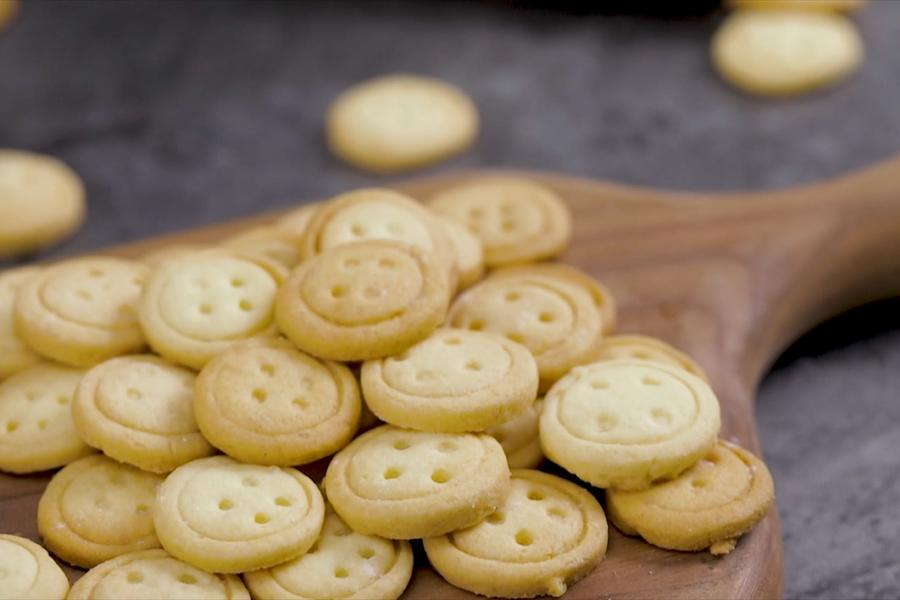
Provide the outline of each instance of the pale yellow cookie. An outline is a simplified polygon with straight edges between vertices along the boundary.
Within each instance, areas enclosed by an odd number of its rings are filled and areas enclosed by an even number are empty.
[[[46,550],[31,540],[14,535],[0,534],[0,600],[64,600],[69,590],[69,582],[64,572],[50,556]]]
[[[0,381],[9,376],[36,364],[42,360],[40,356],[27,347],[15,330],[14,315],[14,307],[16,294],[21,287],[40,272],[40,267],[24,267],[0,272]]]
[[[479,238],[463,225],[450,217],[445,215],[438,215],[439,220],[443,223],[452,249],[455,255],[455,263],[458,276],[458,289],[464,289],[469,287],[481,279],[485,271],[483,247]]]
[[[424,547],[432,566],[453,585],[484,596],[518,598],[546,595],[562,596],[568,588],[591,572],[604,559],[608,537],[607,523],[602,507],[588,491],[568,481],[539,471],[521,469],[512,471],[510,491],[497,511],[475,526],[442,536],[424,539]]]
[[[83,222],[85,214],[85,192],[83,184],[77,174],[64,163],[50,156],[9,149],[0,149],[0,258],[7,258],[32,252],[56,243],[71,235]],[[0,13],[5,9],[0,4]],[[0,22],[5,17],[0,14]]]
[[[27,369],[0,383],[0,470],[15,473],[31,473],[59,467],[94,452],[77,434],[71,414],[71,400],[84,371],[43,363]]]
[[[478,112],[472,100],[457,87],[441,80],[412,75],[399,74],[374,78],[352,87],[338,96],[330,108],[327,117],[327,141],[331,149],[338,157],[359,168],[377,172],[395,172],[433,163],[463,151],[472,144],[478,134]]]
[[[709,550],[714,554],[726,554],[733,549],[739,537],[753,528],[768,512],[774,500],[774,487],[772,478],[765,464],[749,452],[731,443],[721,441],[700,461],[675,479],[655,485],[647,490],[636,492],[608,490],[606,497],[611,518],[618,528],[628,535],[639,535],[652,544],[666,549],[688,551]]]
[[[572,223],[571,215],[564,201],[553,191],[539,184],[526,179],[510,177],[489,176],[475,179],[445,190],[432,197],[429,204],[433,210],[451,217],[468,227],[482,242],[485,262],[488,267],[497,267],[511,264],[532,262],[555,257],[564,251],[571,238]]]
[[[146,285],[140,304],[140,321],[151,347],[158,353],[173,362],[199,370],[213,357],[237,342],[259,336],[273,336],[276,332],[274,313],[275,298],[285,274],[284,268],[271,261],[219,250],[209,250],[166,261],[154,270]]]
[[[706,381],[709,379],[702,369],[689,355],[661,340],[647,336],[637,335],[619,335],[605,338],[601,341],[597,356],[598,361],[627,359],[646,360],[670,365],[682,368]]]
[[[647,361],[622,360],[597,363],[577,368],[558,382],[546,395],[540,423],[541,444],[546,457],[595,487],[635,490],[646,489],[657,480],[673,478],[696,462],[714,446],[720,427],[720,412],[718,400],[706,382],[681,368]]]
[[[322,203],[317,202],[315,203],[305,204],[291,210],[275,221],[274,226],[289,234],[292,239],[299,243],[302,239],[310,222]]]
[[[396,600],[404,591],[411,577],[413,565],[413,552],[407,541],[395,541],[352,531],[328,505],[320,539],[305,555],[272,568],[245,574],[243,579],[255,598],[282,598],[296,600],[321,600],[330,599],[353,600]]]
[[[200,251],[210,249],[208,245],[185,243],[176,243],[167,245],[143,254],[139,259],[149,266],[156,267],[165,262],[171,259],[179,258],[189,254],[194,254]]]
[[[361,406],[357,382],[350,370],[340,363],[318,360],[300,351],[284,339],[274,339],[237,345],[214,358],[202,370],[196,384],[194,408],[201,431],[211,443],[232,457],[247,463],[288,466],[306,464],[334,453],[350,441],[357,430]]]
[[[450,433],[482,430],[503,423],[532,404],[537,396],[538,374],[536,363],[527,348],[496,334],[456,329],[439,329],[430,336],[399,355],[365,362],[361,374],[361,384],[368,406],[380,419],[397,426],[418,430]]]
[[[289,233],[282,229],[274,226],[260,226],[226,239],[222,243],[223,247],[233,249],[251,255],[260,255],[280,264],[290,271],[300,260],[300,251],[297,239]]]
[[[867,4],[869,0],[728,0],[727,5],[732,8],[739,9],[768,10],[818,10],[852,12],[861,9]]]
[[[444,321],[450,296],[450,284],[442,263],[412,246],[384,240],[373,240],[334,247],[303,263],[294,270],[279,292],[276,310],[277,322],[282,332],[301,349],[315,356],[333,360],[350,361],[378,358],[399,353],[431,334]]]
[[[92,366],[112,357],[142,350],[146,343],[138,321],[137,306],[148,268],[139,262],[109,257],[90,257],[70,260],[50,266],[21,287],[16,297],[15,310],[16,331],[29,346],[40,354],[62,363],[80,367]]]
[[[498,508],[509,488],[509,470],[501,445],[487,434],[442,434],[410,431],[385,424],[358,437],[332,459],[325,478],[327,496],[341,518],[357,532],[394,539],[412,539],[439,535],[475,524]]]
[[[238,573],[270,567],[300,556],[310,548],[318,537],[324,518],[324,503],[320,491],[308,477],[294,469],[242,464],[228,457],[219,456],[196,460],[180,467],[171,473],[159,489],[154,519],[157,535],[164,548],[173,555],[201,569],[221,573]]]
[[[191,460],[213,454],[215,450],[200,433],[193,412],[194,373],[151,355],[141,355],[116,358],[100,364],[87,372],[77,388],[72,408],[75,425],[80,435],[88,444],[101,450],[113,459],[156,473],[166,473]]]
[[[250,600],[249,594],[238,576],[209,573],[176,559],[163,550],[155,549],[126,554],[102,563],[89,571],[74,584],[68,596],[68,600],[99,600],[117,598],[127,598],[133,600],[158,600],[167,598],[185,600]]]
[[[711,49],[712,60],[720,75],[728,82],[745,91],[759,95],[785,96],[807,92],[828,86],[846,78],[860,66],[864,52],[862,41],[854,23],[842,15],[825,11],[810,11],[749,10],[733,12],[724,22],[714,36]]]
[[[603,335],[603,316],[592,296],[584,286],[556,277],[524,271],[516,274],[493,275],[465,291],[454,302],[448,314],[447,323],[452,327],[487,331],[503,335],[529,349],[536,359],[540,375],[540,388],[543,392],[573,367],[594,360],[597,346]]]
[[[520,468],[536,468],[543,462],[544,456],[540,445],[539,424],[543,401],[539,400],[504,423],[490,428],[484,432],[495,438],[502,446],[511,469]]]

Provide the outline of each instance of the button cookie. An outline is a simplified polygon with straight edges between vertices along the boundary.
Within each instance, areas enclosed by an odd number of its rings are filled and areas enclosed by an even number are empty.
[[[563,200],[553,191],[529,180],[509,177],[482,177],[446,190],[433,197],[429,204],[432,209],[455,219],[469,228],[482,241],[486,266],[491,267],[542,260],[557,256],[564,251],[571,238],[571,215]]]
[[[213,250],[209,250],[165,262],[154,271],[148,281],[140,305],[140,319],[150,345],[155,351],[171,361],[199,370],[215,355],[237,342],[254,337],[275,335],[274,306],[278,287],[284,276],[284,269],[270,261],[263,261],[246,256]]]
[[[522,272],[490,277],[467,290],[456,299],[449,312],[447,321],[451,327],[488,331],[505,336],[529,349],[536,359],[541,379],[541,391],[545,390],[573,367],[594,360],[597,346],[603,334],[601,314],[593,299],[584,287],[556,278]]]
[[[751,530],[767,513],[774,499],[774,488],[771,476],[764,463],[747,451],[733,444],[721,441],[700,461],[675,479],[655,485],[647,490],[636,492],[608,490],[606,498],[611,518],[618,528],[628,535],[639,535],[653,545],[672,550],[695,551],[709,548],[713,554],[726,554],[733,549],[738,537]]]
[[[41,362],[41,358],[24,343],[16,332],[14,324],[14,306],[16,294],[21,287],[40,272],[40,268],[34,267],[26,267],[1,272],[0,277],[0,381],[13,374]]]
[[[64,163],[50,156],[0,148],[0,258],[7,258],[31,252],[58,242],[72,234],[85,219],[85,192],[83,184],[75,172]]]
[[[359,423],[361,404],[356,379],[347,367],[330,361],[320,361],[301,352],[285,340],[268,340],[237,345],[212,359],[201,372],[196,384],[194,408],[201,431],[213,445],[242,462],[285,466],[306,464],[336,452],[351,440]]]
[[[614,487],[630,490],[646,489],[656,480],[674,477],[695,463],[714,446],[720,425],[719,403],[713,392],[704,381],[680,368],[651,362],[623,360],[597,363],[575,369],[555,385],[546,396],[540,423],[541,444],[546,456],[593,486],[604,488]]]
[[[0,470],[15,473],[31,473],[59,467],[95,451],[84,443],[77,433],[72,419],[70,402],[84,371],[43,363],[25,370],[0,383]]]
[[[606,552],[608,532],[606,520],[602,507],[590,493],[575,484],[539,471],[521,469],[512,471],[510,491],[499,509],[475,526],[443,536],[424,539],[424,546],[432,566],[453,585],[481,595],[517,598],[545,595],[560,596],[573,584],[591,572],[602,560]]]
[[[444,320],[450,295],[449,281],[442,264],[414,247],[390,241],[373,240],[334,247],[297,267],[280,290],[276,310],[278,325],[287,337],[301,349],[313,355],[333,360],[350,361],[378,358],[399,353],[431,334]]]
[[[244,580],[255,598],[321,599],[336,598],[347,600],[395,600],[403,593],[411,577],[413,565],[413,555],[410,544],[405,541],[395,541],[353,532],[328,505],[321,535],[316,544],[303,556],[270,569],[244,574]]]
[[[439,535],[477,523],[498,507],[509,488],[509,470],[501,445],[485,434],[443,434],[418,432],[387,425],[372,430],[357,438],[333,458],[325,478],[327,496],[337,512],[357,532],[394,539],[411,539]]]
[[[307,551],[317,539],[324,519],[324,503],[320,491],[308,477],[294,469],[241,464],[227,457],[219,456],[196,460],[180,467],[171,473],[159,489],[154,517],[157,534],[164,548],[176,557],[204,570],[222,573],[236,573],[265,568],[293,559]]]
[[[378,77],[359,84],[342,93],[332,104],[327,117],[327,137],[330,148],[337,156],[356,167],[378,172],[395,172],[432,163],[463,151],[472,144],[478,132],[478,112],[471,99],[455,86],[437,79],[402,74]]]
[[[540,445],[539,428],[539,420],[543,404],[543,400],[539,400],[505,423],[489,428],[484,432],[495,438],[501,445],[507,457],[510,468],[535,468],[543,462],[543,453]]]
[[[215,450],[200,433],[193,412],[193,390],[195,375],[189,370],[175,366],[154,356],[144,355],[117,358],[104,362],[87,372],[77,388],[72,407],[72,415],[78,432],[86,442],[114,459],[155,473],[166,473],[191,460],[213,454]]]
[[[164,478],[160,475],[149,473],[115,461],[102,455],[87,456],[72,463],[54,475],[40,499],[37,518],[39,532],[47,548],[68,563],[82,567],[89,568],[121,554],[160,547],[154,531],[152,516],[157,488]]]
[[[284,230],[273,226],[263,226],[254,228],[229,238],[222,242],[223,247],[232,249],[251,255],[260,255],[283,266],[289,270],[298,264],[300,260],[300,252],[296,238]]]
[[[12,535],[0,534],[0,599],[32,600],[64,600],[69,590],[69,583],[65,574],[43,547],[28,539]]]
[[[97,600],[111,598],[128,598],[154,600],[164,598],[219,600],[250,600],[249,594],[238,576],[209,573],[178,560],[160,548],[126,554],[102,563],[89,571],[72,586],[67,600]]]
[[[139,262],[107,257],[91,257],[67,261],[51,266],[22,286],[16,298],[15,310],[16,330],[29,346],[42,355],[69,365],[83,367],[91,366],[115,356],[141,350],[146,344],[137,318],[137,306],[148,267]]]
[[[628,359],[644,360],[666,364],[684,369],[708,382],[708,378],[701,368],[690,356],[665,342],[655,338],[639,335],[621,335],[604,338],[600,344],[597,359],[601,361]]]
[[[418,430],[450,433],[482,430],[503,423],[532,404],[537,396],[538,372],[533,358],[525,347],[496,334],[456,329],[439,329],[429,337],[396,356],[365,362],[361,374],[361,383],[368,407],[381,419],[397,426]]]
[[[464,226],[446,215],[438,215],[438,219],[445,227],[455,258],[456,271],[458,275],[458,289],[464,289],[469,287],[481,279],[485,270],[483,249],[480,240]]]

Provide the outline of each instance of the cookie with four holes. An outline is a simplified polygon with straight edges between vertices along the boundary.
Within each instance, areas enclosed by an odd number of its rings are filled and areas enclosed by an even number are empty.
[[[687,354],[660,339],[639,335],[618,335],[604,338],[601,342],[598,351],[597,360],[602,361],[628,359],[652,361],[681,368],[706,381],[709,379],[700,366]]]
[[[3,585],[0,589],[0,598],[22,600],[64,600],[69,590],[69,582],[64,572],[43,547],[28,539],[14,535],[0,534],[0,579]]]
[[[23,285],[36,276],[40,271],[40,267],[25,267],[3,271],[0,275],[0,381],[42,361],[41,357],[27,346],[15,330],[14,315],[14,307],[16,294]]]
[[[249,342],[232,347],[211,360],[200,373],[194,391],[194,409],[200,429],[209,441],[227,454],[243,462],[287,466],[305,464],[329,455],[346,445],[356,432],[360,416],[361,403],[356,379],[347,367],[339,363],[319,360],[300,351],[283,338]]]
[[[325,478],[327,496],[335,510],[354,531],[394,539],[412,539],[439,535],[477,523],[497,508],[509,489],[509,471],[503,449],[496,440],[485,434],[442,434],[412,431],[386,425],[374,429],[358,437],[332,459]]]
[[[539,428],[540,415],[543,407],[543,400],[540,399],[504,423],[489,428],[484,432],[495,438],[501,445],[507,457],[510,469],[523,468],[536,468],[543,462],[544,456],[540,445]]]
[[[441,536],[424,539],[424,547],[432,566],[448,581],[456,586],[481,595],[514,598],[533,597],[543,595],[562,596],[569,587],[592,571],[602,560],[606,551],[608,535],[607,523],[602,507],[590,493],[577,485],[552,475],[532,470],[519,469],[512,472],[509,492],[497,510],[477,525]]]

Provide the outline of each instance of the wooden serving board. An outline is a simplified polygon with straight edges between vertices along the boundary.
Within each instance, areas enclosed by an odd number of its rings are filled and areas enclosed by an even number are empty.
[[[723,436],[760,453],[754,414],[755,391],[762,375],[780,351],[807,329],[833,315],[860,304],[900,293],[900,157],[830,182],[761,193],[672,193],[536,172],[518,172],[558,191],[574,211],[575,239],[564,260],[588,271],[610,286],[620,306],[620,332],[642,333],[662,337],[693,355],[708,373],[722,404]],[[607,559],[587,578],[569,589],[566,599],[655,597],[701,599],[778,597],[782,594],[783,574],[781,538],[778,514],[774,511],[726,557],[716,558],[707,553],[666,552],[618,533],[611,525]],[[0,476],[0,532],[18,533],[36,539],[36,504],[51,474],[24,477]],[[102,253],[134,257],[170,242],[213,242],[242,229],[272,220],[275,213],[109,249]],[[468,598],[472,596],[445,583],[417,556],[417,569],[405,598]],[[424,179],[394,186],[421,199],[479,173],[466,172]],[[70,568],[73,580],[80,573]],[[312,467],[321,474],[322,464]]]

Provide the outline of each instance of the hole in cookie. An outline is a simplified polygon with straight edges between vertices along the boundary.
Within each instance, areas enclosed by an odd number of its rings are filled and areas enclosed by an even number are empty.
[[[243,286],[245,283],[243,279],[234,277],[230,281],[230,285],[235,288],[239,288]]]
[[[524,336],[520,334],[515,332],[505,334],[508,340],[521,344],[524,343]]]
[[[340,298],[346,295],[348,289],[344,286],[338,285],[332,287],[330,291],[333,298]]]
[[[541,312],[538,317],[540,322],[545,323],[549,323],[553,322],[555,318],[553,313],[547,312]]]
[[[546,510],[548,515],[552,517],[561,518],[565,516],[565,511],[558,507],[552,507]]]
[[[431,478],[435,483],[442,484],[447,482],[450,480],[451,476],[446,470],[442,469],[437,469],[432,473]]]
[[[280,496],[275,499],[274,503],[278,506],[285,507],[291,506],[291,502],[289,499]]]
[[[382,259],[378,261],[378,266],[382,268],[392,268],[395,266],[395,262],[393,260],[389,259]]]
[[[76,293],[78,297],[84,300],[89,301],[93,299],[93,295],[89,292],[85,290],[80,290]]]
[[[246,299],[242,299],[239,303],[239,307],[242,311],[247,312],[252,310],[253,306],[252,302]]]
[[[339,527],[334,531],[334,535],[337,537],[345,537],[351,534],[352,532],[349,528],[345,527]]]
[[[144,513],[148,511],[150,507],[147,504],[141,503],[135,506],[135,508],[137,513]]]
[[[301,398],[296,398],[292,401],[293,405],[300,409],[305,409],[308,407],[308,403],[305,399]]]
[[[706,480],[702,479],[693,479],[691,482],[692,487],[697,489],[706,487],[707,483]]]
[[[497,511],[487,516],[486,520],[490,523],[496,525],[501,524],[505,522],[505,516],[501,511]]]
[[[213,312],[213,308],[211,305],[207,304],[202,304],[199,308],[199,312],[202,314],[207,315],[211,314]]]
[[[275,372],[274,366],[268,363],[263,363],[260,367],[261,372],[268,376],[273,376]]]
[[[447,453],[454,452],[457,448],[456,443],[449,441],[442,441],[438,446],[438,450],[442,452]]]
[[[6,431],[9,432],[13,432],[17,430],[19,425],[19,423],[15,421],[8,421],[6,427]]]
[[[515,221],[511,219],[506,219],[508,220],[504,220],[501,227],[504,232],[510,232],[516,229],[516,225]]]
[[[597,389],[595,390],[604,389],[609,389],[609,382],[601,379],[602,380],[592,380],[591,385],[592,389]]]
[[[245,477],[242,481],[242,485],[246,487],[256,487],[258,484],[257,480],[251,477]]]
[[[128,398],[136,400],[141,398],[142,396],[141,392],[138,390],[134,388],[130,388],[127,390],[127,394]]]
[[[480,320],[474,320],[469,323],[468,328],[473,331],[480,331],[484,329],[485,325],[484,321]]]
[[[337,578],[344,578],[348,577],[349,573],[346,568],[342,567],[337,567],[334,572],[334,576]]]
[[[661,425],[665,425],[671,423],[672,419],[671,414],[666,409],[662,408],[654,408],[651,412],[651,417],[653,421],[657,424]]]
[[[143,582],[144,578],[142,573],[137,571],[132,571],[127,574],[126,579],[128,583],[137,584]]]
[[[258,388],[253,390],[252,395],[254,399],[258,402],[264,402],[267,398],[267,392],[262,389]]]
[[[258,524],[264,524],[268,523],[270,520],[270,516],[264,513],[257,513],[254,518],[254,521]]]
[[[527,499],[534,501],[540,501],[545,498],[544,494],[536,490],[531,490],[527,495]]]
[[[597,426],[600,431],[606,431],[610,430],[616,426],[618,419],[616,415],[612,413],[604,411],[605,412],[601,412],[597,419]]]
[[[233,508],[234,504],[231,500],[227,499],[223,499],[219,501],[218,506],[219,510],[225,511],[229,510]]]
[[[367,547],[363,547],[358,550],[358,555],[362,558],[366,560],[370,559],[376,554],[373,548]]]
[[[407,441],[403,440],[398,440],[394,442],[393,447],[398,450],[403,450],[407,449],[411,446],[410,445]]]
[[[661,381],[657,378],[649,376],[646,376],[641,379],[644,386],[657,386],[661,385]]]
[[[94,268],[89,270],[89,276],[95,278],[100,277],[103,275],[103,271],[98,268]]]
[[[504,297],[505,300],[509,302],[514,302],[520,299],[521,295],[517,292],[511,291],[513,292],[507,292]]]
[[[67,405],[69,402],[69,397],[64,395],[61,395],[57,397],[57,401],[59,405]]]
[[[452,346],[459,345],[461,342],[460,338],[456,337],[451,337],[444,340],[444,344],[447,345]]]
[[[400,473],[399,469],[391,467],[385,470],[383,474],[383,478],[387,480],[391,480],[395,479],[399,477],[401,473]]]
[[[516,543],[522,546],[530,546],[533,542],[533,536],[530,531],[523,529],[517,532],[515,536]]]
[[[178,581],[184,584],[188,585],[192,585],[197,583],[196,577],[191,574],[187,573],[183,573],[178,576]]]
[[[479,371],[482,369],[482,365],[479,362],[475,361],[470,361],[466,363],[465,368],[470,371]]]
[[[26,399],[29,401],[33,401],[37,399],[37,394],[34,392],[27,392],[26,395]]]
[[[481,219],[484,215],[484,210],[476,207],[477,208],[471,208],[468,213],[470,218],[477,219]]]
[[[360,237],[366,234],[366,230],[363,226],[358,224],[354,224],[351,228],[351,232],[355,237]]]
[[[37,422],[39,430],[45,430],[47,426],[47,421],[44,419],[42,419]]]

